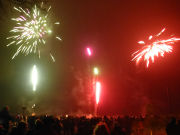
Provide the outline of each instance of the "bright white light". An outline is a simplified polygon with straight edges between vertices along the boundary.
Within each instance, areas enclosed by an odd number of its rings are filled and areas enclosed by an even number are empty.
[[[86,49],[88,56],[91,56],[92,55],[92,51],[91,48],[86,48]]]
[[[37,105],[33,104],[32,108],[36,108],[34,107]]]
[[[96,82],[96,104],[99,104],[100,96],[101,87],[101,83],[100,82]]]
[[[51,34],[52,32],[52,30],[48,30],[48,33]]]
[[[99,70],[96,66],[94,69],[94,74],[97,75],[99,74]]]
[[[37,70],[36,65],[34,65],[32,71],[31,76],[31,80],[33,87],[33,91],[36,91],[36,89],[38,78],[38,74]]]

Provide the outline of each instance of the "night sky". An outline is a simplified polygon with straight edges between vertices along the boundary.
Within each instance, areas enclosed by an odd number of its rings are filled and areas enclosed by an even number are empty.
[[[148,70],[145,66],[145,62],[142,62],[138,65],[131,61],[131,54],[141,47],[137,42],[140,40],[147,40],[148,36],[152,34],[154,35],[161,31],[164,27],[167,29],[165,36],[174,34],[176,37],[180,37],[180,7],[180,0],[70,0],[53,0],[48,3],[52,5],[52,21],[59,20],[60,24],[58,28],[54,28],[53,32],[60,35],[63,40],[62,42],[53,39],[49,39],[48,44],[48,49],[43,51],[41,59],[32,54],[26,57],[21,54],[13,60],[10,60],[17,46],[6,47],[8,34],[9,30],[13,27],[13,23],[9,19],[15,15],[12,8],[15,5],[25,6],[30,0],[18,3],[16,2],[0,0],[0,45],[0,58],[1,64],[0,69],[0,107],[8,104],[13,112],[20,112],[23,105],[29,108],[36,102],[38,111],[50,113],[67,113],[90,112],[87,103],[87,88],[86,86],[91,67],[98,66],[100,70],[99,78],[102,83],[102,90],[99,108],[99,113],[104,114],[118,114],[143,113],[148,107],[155,113],[161,114],[174,113],[180,113],[180,67],[180,42],[175,43],[173,53],[167,54],[162,58],[155,58],[155,63],[150,63]],[[30,83],[30,70],[35,63],[37,65],[39,73],[39,81],[36,93],[32,93],[32,87]],[[89,46],[93,49],[93,56],[89,59],[85,53],[85,48]],[[48,51],[52,51],[56,59],[54,64],[48,56]]]

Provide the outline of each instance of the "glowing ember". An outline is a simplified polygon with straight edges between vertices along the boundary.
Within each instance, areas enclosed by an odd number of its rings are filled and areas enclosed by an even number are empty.
[[[172,37],[167,39],[159,40],[157,39],[153,40],[153,38],[156,38],[160,36],[165,31],[165,27],[162,31],[153,37],[152,35],[150,36],[149,37],[149,42],[151,43],[147,44],[143,41],[139,41],[138,43],[142,45],[146,45],[144,46],[143,47],[143,48],[139,50],[132,54],[133,58],[132,61],[136,61],[136,64],[138,64],[140,60],[144,59],[145,62],[146,60],[146,67],[148,68],[150,62],[150,58],[153,63],[154,61],[154,57],[156,56],[158,57],[159,55],[163,57],[164,55],[164,53],[171,53],[173,49],[173,46],[172,45],[176,42],[180,40],[180,38]]]
[[[92,54],[92,50],[90,48],[86,48],[86,49],[88,56],[91,56]]]

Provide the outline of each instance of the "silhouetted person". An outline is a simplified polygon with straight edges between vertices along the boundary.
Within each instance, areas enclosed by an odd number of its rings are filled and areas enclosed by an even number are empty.
[[[13,127],[10,133],[10,135],[26,135],[28,130],[27,125],[25,122],[20,122],[17,127]]]
[[[180,120],[178,120],[176,128],[177,128],[177,134],[180,135]]]
[[[111,134],[114,135],[125,135],[125,133],[121,127],[119,126],[121,125],[115,124],[114,129],[113,129]]]
[[[9,121],[13,120],[12,119],[12,118],[9,113],[9,109],[7,105],[6,107],[4,107],[0,113],[0,121],[2,125],[3,125],[6,130],[8,130],[9,126]]]
[[[110,135],[110,131],[106,123],[103,122],[99,122],[95,127],[93,133],[93,135]]]
[[[0,135],[5,135],[6,133],[2,125],[0,125]]]
[[[172,117],[174,118],[171,118],[170,124],[169,122],[166,128],[166,131],[167,135],[178,135],[177,132],[176,118]]]

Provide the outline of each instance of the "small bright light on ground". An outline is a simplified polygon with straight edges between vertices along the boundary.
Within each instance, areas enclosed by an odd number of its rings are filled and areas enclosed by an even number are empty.
[[[36,91],[36,88],[38,79],[38,75],[36,65],[34,65],[32,71],[31,76],[31,80],[33,87],[33,91]]]

